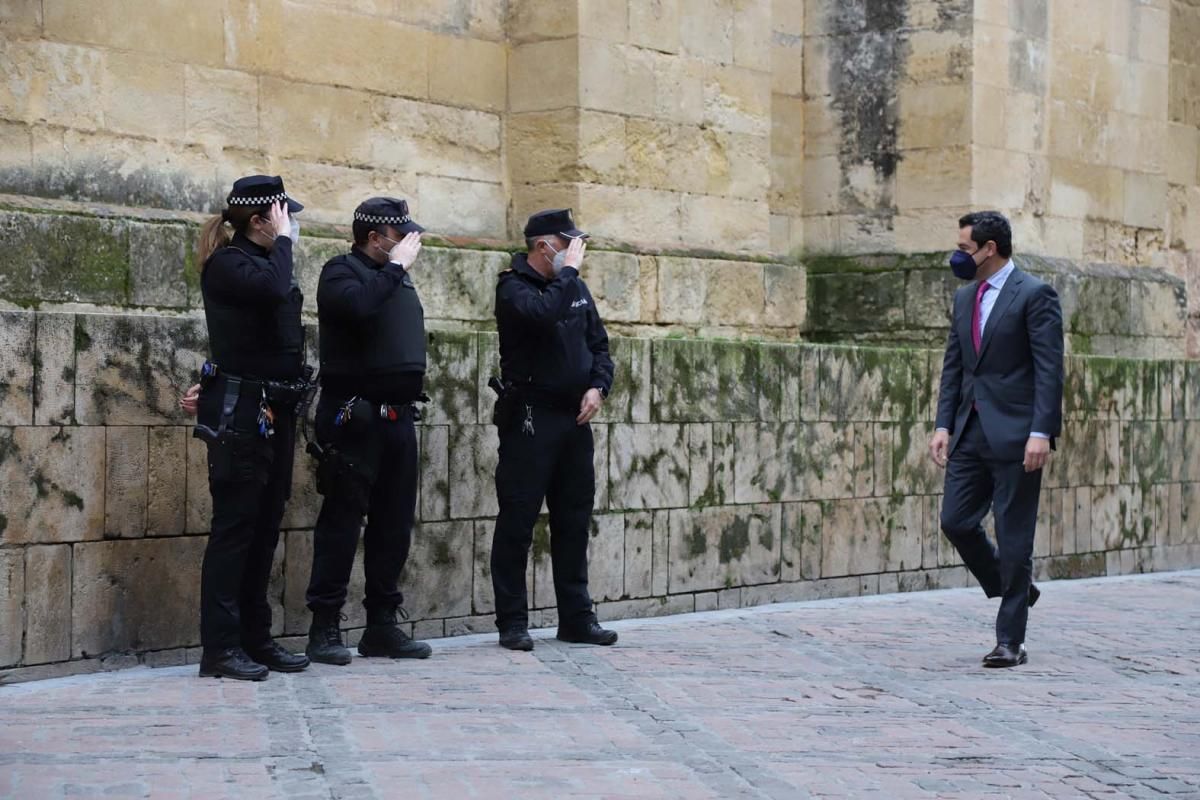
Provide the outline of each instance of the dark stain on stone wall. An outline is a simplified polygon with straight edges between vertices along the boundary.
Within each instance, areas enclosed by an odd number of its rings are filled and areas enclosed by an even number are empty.
[[[892,209],[892,186],[899,159],[897,139],[898,119],[898,84],[903,64],[901,38],[909,0],[837,0],[825,4],[826,26],[831,34],[829,61],[832,105],[839,117],[842,139],[839,151],[841,174],[841,208],[852,211],[887,210]],[[881,187],[874,210],[866,207],[860,194],[850,188],[851,177],[862,165],[869,165]]]
[[[894,199],[895,177],[902,155],[898,144],[899,96],[909,54],[911,0],[826,0],[823,4],[825,29],[829,35],[829,82],[833,108],[839,118],[841,138],[838,156],[841,175],[839,205],[842,211],[862,216],[863,225],[889,224],[895,212]],[[969,35],[972,23],[972,0],[921,0],[923,7],[917,17],[923,21],[923,28],[939,32],[954,31]],[[961,70],[965,79],[970,64],[952,60],[954,72]],[[865,186],[863,167],[869,169],[876,185]]]
[[[1048,20],[1048,0],[1027,0],[1013,4],[1010,10],[1010,23],[1015,33],[1009,52],[1009,81],[1014,89],[1038,95],[1045,93],[1046,83]]]

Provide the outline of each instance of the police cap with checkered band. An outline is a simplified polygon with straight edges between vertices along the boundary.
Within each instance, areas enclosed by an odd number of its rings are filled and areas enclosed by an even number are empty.
[[[286,200],[289,213],[298,213],[304,208],[302,204],[290,197],[286,192],[281,176],[252,175],[240,178],[233,184],[233,188],[227,198],[227,205],[231,207],[244,206],[266,206]]]
[[[416,233],[424,232],[424,228],[412,220],[407,202],[401,199],[389,197],[373,197],[360,204],[354,212],[354,221],[374,225],[387,225],[392,227],[402,234]]]

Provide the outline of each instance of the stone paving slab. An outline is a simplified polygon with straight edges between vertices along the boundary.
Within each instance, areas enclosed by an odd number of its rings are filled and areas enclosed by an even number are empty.
[[[983,670],[994,605],[972,589],[843,599],[613,623],[623,637],[614,649],[564,645],[541,631],[533,654],[504,652],[490,635],[436,641],[434,657],[422,662],[357,661],[347,669],[325,666],[255,684],[195,678],[195,666],[124,671],[0,687],[0,798],[407,798],[962,798],[1200,798],[1200,577],[1200,571],[1047,584],[1031,622],[1030,664],[1014,671]]]

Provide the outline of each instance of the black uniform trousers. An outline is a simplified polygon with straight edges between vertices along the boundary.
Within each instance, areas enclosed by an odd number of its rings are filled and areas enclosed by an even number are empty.
[[[577,425],[577,412],[561,408],[532,408],[532,436],[525,429],[526,406],[518,403],[518,410],[500,431],[499,463],[495,474],[499,511],[494,533],[490,564],[496,604],[496,625],[502,631],[528,627],[527,564],[535,524],[545,499],[549,511],[550,549],[560,628],[578,628],[595,619],[588,589],[587,551],[595,489],[593,434],[590,425]]]
[[[373,417],[366,432],[355,436],[360,442],[364,436],[373,439],[379,450],[378,473],[370,492],[366,514],[367,522],[363,536],[365,585],[364,604],[368,610],[394,608],[402,605],[403,595],[398,587],[399,578],[409,556],[417,495],[418,455],[415,424],[411,413],[402,413],[395,422]],[[315,528],[313,563],[306,599],[309,610],[339,610],[345,602],[363,520],[362,510],[337,493],[324,497]],[[338,408],[349,398],[328,396],[323,390],[317,408],[317,437],[322,444],[332,443],[336,446],[355,447],[333,424]]]
[[[1024,643],[1028,617],[1028,600],[1032,577],[1034,540],[1043,471],[1026,472],[1021,461],[1004,461],[995,459],[976,412],[972,411],[957,445],[947,463],[941,527],[989,598],[1002,597],[996,623],[997,642],[1015,646]],[[990,542],[980,524],[990,507],[993,512],[997,546]]]
[[[271,639],[272,614],[267,592],[285,504],[290,495],[295,441],[295,418],[292,414],[276,412],[275,434],[268,440],[274,454],[266,484],[240,480],[209,480],[212,503],[212,525],[203,560],[201,580],[201,641],[205,651],[214,652],[234,647],[259,645]]]

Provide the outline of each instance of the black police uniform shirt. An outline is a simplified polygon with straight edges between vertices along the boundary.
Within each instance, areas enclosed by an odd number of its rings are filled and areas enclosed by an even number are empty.
[[[495,308],[499,334],[502,378],[527,394],[576,410],[585,392],[596,387],[607,397],[613,382],[614,368],[609,353],[608,337],[588,288],[574,267],[564,267],[555,279],[547,280],[529,265],[526,253],[514,256],[509,270],[501,274],[497,287]]]
[[[293,276],[292,240],[286,236],[278,237],[269,251],[237,232],[228,246],[217,249],[205,264],[200,280],[205,309],[211,357],[223,372],[248,378],[274,380],[291,380],[301,377],[304,361],[304,333],[301,319],[303,296]]]
[[[412,280],[401,265],[389,262],[380,264],[355,245],[350,254],[335,257],[325,264],[320,275],[317,294],[321,356],[321,386],[329,395],[341,398],[359,396],[374,402],[407,403],[416,400],[423,393],[423,379],[426,366],[423,311]],[[359,265],[373,272],[365,283],[352,265],[346,261],[355,257]]]

